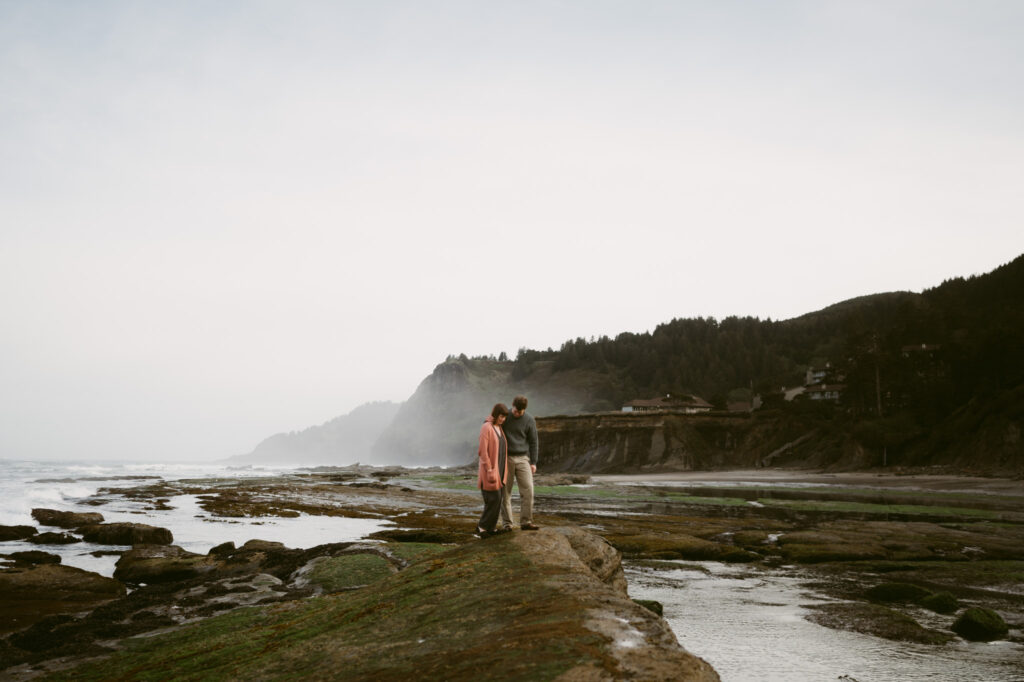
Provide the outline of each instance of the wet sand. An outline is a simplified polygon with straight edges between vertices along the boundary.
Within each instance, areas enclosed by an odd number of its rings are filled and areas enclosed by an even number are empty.
[[[754,470],[698,471],[620,475],[592,475],[593,482],[653,484],[657,485],[682,484],[717,484],[730,485],[759,484],[782,485],[827,485],[841,487],[881,488],[899,490],[917,490],[951,492],[971,492],[1024,497],[1024,481],[1004,478],[970,477],[949,475],[874,473],[863,472],[835,473],[803,470],[755,469]]]

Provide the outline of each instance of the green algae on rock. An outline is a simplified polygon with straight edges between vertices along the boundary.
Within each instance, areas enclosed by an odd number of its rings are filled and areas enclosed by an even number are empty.
[[[626,679],[718,680],[711,666],[681,649],[666,622],[634,602],[618,587],[617,552],[598,537],[573,529],[544,529],[536,533],[515,533],[447,549],[359,590],[238,610],[160,635],[123,642],[124,649],[101,661],[54,673],[49,679],[62,680],[152,679],[200,680],[271,679],[479,680],[488,670],[507,680],[605,680]],[[588,546],[584,561],[578,548]]]
[[[991,641],[1004,638],[1008,633],[1008,627],[1004,619],[996,612],[986,608],[972,607],[959,616],[952,626],[953,631],[965,639],[973,641]]]

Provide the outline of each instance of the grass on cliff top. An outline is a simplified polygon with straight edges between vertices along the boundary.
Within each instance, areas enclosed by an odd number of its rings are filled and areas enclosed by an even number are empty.
[[[495,538],[440,553],[362,589],[328,596],[242,609],[158,636],[126,640],[124,649],[103,660],[51,675],[51,680],[193,680],[342,679],[407,680],[417,679],[478,680],[493,673],[506,680],[550,680],[579,664],[609,665],[603,653],[605,639],[582,627],[579,602],[547,584],[541,571],[510,542]]]

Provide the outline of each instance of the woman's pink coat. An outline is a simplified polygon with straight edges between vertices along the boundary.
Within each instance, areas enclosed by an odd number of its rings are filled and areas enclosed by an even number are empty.
[[[509,469],[506,462],[503,472],[498,472],[498,459],[499,439],[495,430],[493,417],[488,416],[480,431],[479,446],[478,488],[491,491],[500,490],[508,478]]]

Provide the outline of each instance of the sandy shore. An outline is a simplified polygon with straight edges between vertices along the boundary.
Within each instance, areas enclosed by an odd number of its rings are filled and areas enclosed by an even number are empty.
[[[860,487],[953,492],[974,492],[983,494],[1015,495],[1024,497],[1024,480],[996,478],[917,474],[907,475],[856,472],[846,473],[831,473],[800,470],[757,469],[749,470],[672,472],[629,475],[593,475],[594,482],[629,483],[722,485],[763,484],[781,485],[790,484],[834,485],[844,487]]]

